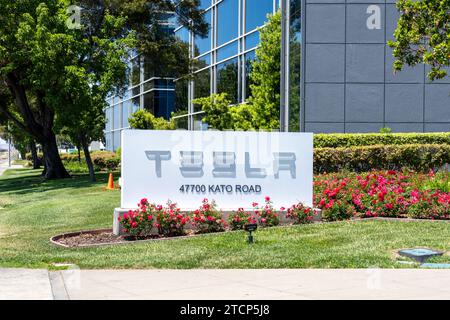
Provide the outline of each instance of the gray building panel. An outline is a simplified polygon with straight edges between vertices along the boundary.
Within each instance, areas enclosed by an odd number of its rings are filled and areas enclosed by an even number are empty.
[[[373,121],[383,122],[383,116],[384,112],[383,108],[384,90],[384,86],[381,84],[347,84],[346,89],[345,118],[346,122],[375,122]]]
[[[426,78],[426,83],[439,83],[450,84],[450,76],[449,76],[446,77],[441,79],[437,79],[433,81],[432,81],[428,78]],[[427,65],[426,64],[425,69],[426,74],[428,74],[431,70],[431,66]],[[450,75],[450,68],[448,67],[443,68],[446,70],[447,70],[448,74]]]
[[[364,133],[377,132],[385,125],[381,122],[375,123],[376,122],[358,123],[353,123],[347,122],[345,125],[345,132],[348,133]]]
[[[307,132],[322,133],[344,133],[345,131],[345,127],[344,123],[340,123],[336,122],[332,123],[328,122],[307,122],[305,127]]]
[[[388,84],[386,87],[386,97],[385,95],[386,102],[385,106],[386,110],[386,116],[385,121],[390,122],[423,122],[423,84]]]
[[[307,43],[341,43],[345,41],[345,4],[308,4],[306,10],[306,28],[311,31],[306,34],[306,39]]]
[[[386,4],[386,40],[388,41],[390,40],[394,40],[394,33],[397,26],[397,21],[400,15],[395,5],[396,4]]]
[[[399,133],[416,132],[422,132],[423,130],[424,125],[421,121],[421,123],[394,123],[387,122],[385,126],[391,128],[393,132]]]
[[[385,36],[385,32],[384,28],[377,29],[361,28],[361,26],[366,26],[367,22],[367,12],[368,8],[367,4],[353,4],[347,5],[346,16],[346,43],[384,43]],[[384,22],[385,14],[384,5],[379,5],[381,21]]]
[[[344,99],[343,84],[308,84],[305,89],[307,93],[307,101],[306,103],[312,107],[306,110],[306,121],[319,121],[340,122],[344,122],[345,117],[344,114]]]
[[[346,82],[359,82],[380,83],[384,82],[384,44],[347,44],[346,49]]]
[[[424,65],[420,64],[412,67],[405,65],[401,71],[394,71],[393,66],[395,59],[392,54],[392,48],[386,46],[385,67],[385,75],[386,83],[424,83]]]
[[[345,73],[345,45],[341,44],[306,44],[306,72],[305,76],[306,82],[343,82]]]
[[[425,84],[425,122],[448,122],[450,125],[450,86],[445,84]]]
[[[425,131],[428,132],[449,132],[450,130],[450,123],[425,123]]]
[[[304,109],[303,130],[317,132],[376,132],[383,127],[390,127],[395,132],[450,131],[450,76],[432,83],[425,77],[430,68],[419,64],[414,67],[405,66],[402,71],[393,73],[392,65],[395,60],[392,54],[392,49],[386,44],[388,40],[392,40],[399,14],[395,6],[395,1],[381,0],[347,0],[346,2],[337,0],[305,0],[307,4],[306,13],[306,25],[303,29],[304,63],[303,87]],[[345,21],[336,21],[337,17],[342,17],[342,6],[345,6]],[[335,8],[335,16],[330,13]],[[342,111],[345,117],[342,121]],[[341,24],[345,25],[344,31]]]

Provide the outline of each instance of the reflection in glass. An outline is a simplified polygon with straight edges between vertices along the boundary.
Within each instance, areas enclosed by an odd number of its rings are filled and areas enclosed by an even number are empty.
[[[154,114],[154,91],[150,92],[149,92],[144,95],[144,104],[143,108],[148,111]]]
[[[195,36],[195,42],[194,40],[195,46],[195,52],[194,56],[197,56],[207,52],[211,50],[211,29],[210,27],[206,37],[204,38],[203,38],[199,36]],[[211,10],[205,12],[204,17],[205,22],[211,24]]]
[[[157,90],[159,91],[154,91],[154,104],[153,102],[154,108],[154,113],[155,117],[162,117],[166,119],[169,119],[173,110],[174,94],[174,92],[170,90]]]
[[[195,114],[193,117],[193,122],[194,126],[193,129],[196,130],[200,131],[204,131],[208,130],[208,124],[203,122],[202,120],[204,116],[204,114]]]
[[[114,110],[113,121],[114,124],[113,129],[116,129],[121,128],[121,120],[120,122],[121,110],[122,104],[117,104],[119,105],[114,106]]]
[[[301,4],[300,0],[296,0],[294,1],[290,1],[290,10],[291,14],[290,19],[290,26],[289,35],[290,39],[289,66],[289,120],[289,131],[295,132],[300,130],[300,97],[301,63]]]
[[[236,41],[223,47],[217,50],[217,62],[219,62],[226,59],[231,57],[237,55],[238,51],[238,42]]]
[[[246,32],[253,30],[263,25],[267,20],[267,14],[273,12],[273,0],[246,0]]]
[[[199,10],[200,9],[204,9],[202,10],[206,9],[211,6],[211,1],[213,0],[200,0]]]
[[[186,43],[189,43],[189,31],[186,27],[182,27],[175,32],[175,36],[180,40]]]
[[[187,114],[188,110],[189,99],[188,98],[188,89],[189,79],[190,78],[186,77],[185,78],[181,78],[176,81],[175,82],[175,104],[174,102],[175,107],[174,116],[178,115]]]
[[[217,45],[219,46],[229,41],[230,41],[238,36],[238,14],[239,0],[223,0],[218,6],[218,29],[217,34],[218,36],[217,41]]]
[[[231,101],[231,103],[236,104],[238,101],[238,59],[234,58],[223,63],[217,66],[217,93],[227,93],[228,97]]]
[[[122,108],[122,127],[128,127],[129,125],[128,119],[130,115],[131,107],[130,109],[131,103],[131,101],[129,100],[125,102],[124,101]]]
[[[204,68],[210,65],[211,63],[211,56],[210,54],[206,54],[194,60],[193,61],[193,70],[199,70]]]
[[[144,59],[144,81],[152,78],[153,76],[154,78],[154,70],[152,66],[151,59],[152,58],[146,57]]]
[[[121,132],[119,131],[114,131],[113,134],[113,151],[116,151],[120,146],[121,148]]]
[[[140,84],[140,56],[139,56],[131,60],[131,69],[130,82],[130,86],[134,86]]]
[[[260,42],[259,31],[257,31],[245,37],[245,44],[246,50],[248,50],[254,48],[258,46]]]
[[[112,142],[112,133],[105,133],[105,137],[106,147],[107,150],[112,150],[113,147]]]
[[[252,64],[256,57],[256,55],[255,51],[249,51],[245,56],[245,70],[246,74],[245,77],[246,81],[245,86],[246,87],[245,96],[246,99],[250,97],[251,93],[250,85],[251,81],[250,80],[250,76],[252,69]]]
[[[197,98],[205,97],[210,96],[210,76],[211,72],[209,68],[199,72],[195,73],[194,76],[194,99]]]
[[[178,129],[183,129],[188,130],[188,126],[189,118],[186,114],[186,116],[178,117],[173,119],[173,120],[175,124],[175,128]]]
[[[113,113],[113,107],[111,107],[106,109],[106,117],[105,122],[106,120],[105,129],[107,131],[108,131],[112,130],[113,118],[112,119]]]

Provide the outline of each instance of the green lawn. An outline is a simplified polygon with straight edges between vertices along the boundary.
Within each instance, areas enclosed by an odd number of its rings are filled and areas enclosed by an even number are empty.
[[[49,243],[49,237],[62,232],[111,227],[113,209],[119,205],[119,191],[104,191],[106,175],[100,175],[97,183],[89,183],[87,175],[61,181],[43,181],[38,171],[24,169],[7,171],[0,179],[0,267],[14,267],[51,268],[54,263],[73,263],[82,268],[324,268],[407,267],[412,266],[397,263],[392,250],[408,247],[423,246],[444,250],[450,250],[450,222],[394,222],[378,221],[346,222],[273,228],[257,231],[255,235],[256,243],[250,246],[246,244],[246,233],[234,232],[165,241],[129,244],[116,246],[78,249],[68,249],[57,247]],[[450,261],[449,255],[435,261]]]

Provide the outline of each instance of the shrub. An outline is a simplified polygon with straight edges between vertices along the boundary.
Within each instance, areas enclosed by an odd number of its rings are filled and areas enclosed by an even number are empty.
[[[313,209],[310,207],[306,206],[302,203],[298,203],[290,207],[287,211],[286,217],[289,219],[294,220],[294,224],[303,224],[312,223],[313,220],[315,215],[317,215],[317,211]]]
[[[270,197],[266,196],[265,199],[265,205],[259,208],[257,203],[253,203],[253,207],[255,208],[255,214],[257,215],[258,219],[258,223],[263,227],[269,227],[276,226],[280,224],[280,221],[278,213],[276,213],[273,207]]]
[[[445,192],[437,191],[432,192],[428,190],[424,191],[420,191],[416,189],[411,191],[410,200],[410,204],[407,210],[408,217],[412,218],[423,219],[450,219],[450,193]]]
[[[314,148],[326,148],[349,147],[359,146],[380,145],[394,145],[417,144],[450,144],[450,132],[445,133],[396,133],[386,134],[380,133],[358,134],[314,134]]]
[[[351,178],[327,175],[316,177],[314,184],[314,204],[321,209],[323,218],[330,221],[348,219],[354,216],[367,217],[397,217],[402,218],[408,216],[416,218],[449,219],[450,215],[450,193],[438,190],[434,191],[429,190],[421,191],[418,188],[429,175],[422,175],[412,172],[384,171],[386,172],[372,172]]]
[[[450,145],[425,144],[427,145],[380,145],[359,147],[341,148],[318,148],[314,150],[314,173],[335,172],[345,170],[360,172],[369,171],[373,169],[381,170],[385,169],[396,170],[400,170],[406,168],[421,172],[428,172],[430,168],[440,167],[447,163],[450,163]]]
[[[119,168],[120,164],[120,158],[117,157],[115,153],[111,152],[101,152],[91,155],[92,161],[97,170],[116,170]]]
[[[140,209],[134,210],[130,210],[128,213],[124,214],[123,218],[119,218],[119,222],[123,225],[124,231],[133,237],[140,237],[144,236],[149,235],[153,226],[153,222],[156,211],[156,207],[154,204],[150,204],[145,198],[140,201],[138,205]]]
[[[153,225],[157,228],[160,235],[171,237],[172,236],[178,236],[186,234],[184,230],[186,224],[189,220],[189,216],[185,213],[180,211],[176,203],[169,202],[167,203],[167,207],[163,208],[160,204],[156,208],[156,223]]]
[[[239,208],[237,211],[230,214],[228,220],[228,224],[231,230],[242,230],[246,224],[253,224],[257,223],[257,221],[255,217],[250,214],[252,213],[246,212],[243,208]]]
[[[216,204],[214,201],[210,202],[205,198],[202,203],[199,209],[195,210],[193,213],[193,224],[197,229],[199,233],[221,232],[225,230],[226,223],[222,217],[222,213],[216,209]]]

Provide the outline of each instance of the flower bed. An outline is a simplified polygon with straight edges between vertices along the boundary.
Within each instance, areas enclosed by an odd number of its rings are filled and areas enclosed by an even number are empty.
[[[322,216],[326,221],[342,220],[354,217],[391,217],[402,218],[406,217],[422,219],[450,219],[450,192],[437,189],[428,189],[424,187],[436,179],[448,179],[448,173],[437,177],[431,170],[429,174],[420,174],[413,172],[384,171],[380,172],[370,172],[363,175],[347,174],[327,174],[316,176],[314,184],[315,195],[314,200],[315,205],[322,210]]]
[[[433,219],[446,220],[450,219],[450,192],[432,186],[443,186],[450,181],[448,173],[436,176],[432,171],[428,174],[422,174],[409,171],[374,171],[359,175],[352,173],[326,174],[316,176],[314,183],[314,208],[321,209],[321,217],[326,221],[334,221],[358,218],[374,218],[378,217],[393,218]],[[193,212],[182,212],[175,203],[170,202],[165,206],[149,203],[148,199],[142,199],[137,210],[131,211],[118,218],[124,233],[137,239],[146,237],[151,234],[166,237],[181,236],[187,234],[185,229],[188,224],[190,232],[196,234],[218,232],[243,229],[245,224],[256,223],[261,227],[270,227],[279,225],[281,221],[280,215],[291,224],[304,224],[313,222],[319,215],[318,211],[301,203],[294,204],[289,209],[273,207],[271,199],[267,195],[262,206],[255,202],[252,205],[252,210],[246,211],[241,207],[226,217],[223,212],[218,210],[215,202],[205,199],[197,210]]]
[[[270,197],[266,196],[262,207],[257,203],[253,202],[251,211],[245,211],[242,207],[230,213],[226,213],[218,210],[215,201],[211,201],[205,198],[199,208],[192,212],[182,212],[175,203],[170,202],[165,206],[150,203],[146,198],[142,199],[138,204],[138,209],[129,211],[118,215],[117,220],[120,224],[120,228],[114,233],[137,239],[143,239],[151,235],[157,235],[161,237],[170,237],[186,235],[188,230],[190,234],[199,234],[221,232],[231,230],[240,230],[244,228],[245,224],[252,224],[257,223],[261,228],[268,227],[277,226],[281,224],[290,224],[307,223],[320,220],[320,210],[314,210],[300,203],[292,206],[293,207],[304,208],[305,213],[301,213],[310,218],[300,219],[297,216],[289,215],[290,209],[286,212],[284,207],[277,209],[273,207]]]

